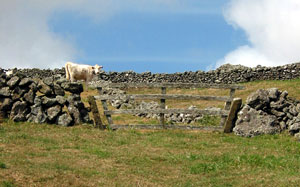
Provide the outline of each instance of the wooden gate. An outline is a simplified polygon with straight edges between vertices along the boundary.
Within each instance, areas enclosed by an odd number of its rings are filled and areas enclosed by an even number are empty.
[[[96,127],[103,129],[107,128],[111,129],[126,128],[135,128],[158,129],[172,128],[173,129],[191,129],[218,130],[222,129],[227,133],[232,131],[233,125],[233,121],[236,115],[237,111],[241,107],[242,100],[238,98],[234,98],[235,90],[240,90],[245,88],[239,85],[217,84],[188,83],[187,83],[112,83],[108,85],[111,88],[117,88],[121,89],[128,88],[161,88],[161,94],[128,94],[120,96],[121,95],[107,95],[103,94],[103,89],[100,85],[97,89],[98,89],[99,96],[90,96],[89,101],[93,114]],[[164,115],[172,113],[189,114],[218,115],[221,116],[221,120],[220,125],[216,127],[198,126],[166,125]],[[115,110],[108,110],[107,100],[115,100],[125,98],[130,99],[144,99],[149,100],[160,99],[160,109],[150,110],[131,109],[123,110],[119,109]],[[160,114],[160,124],[156,125],[118,125],[114,124],[111,116],[115,114],[138,114],[141,113],[145,113]],[[222,109],[167,109],[165,104],[167,99],[178,100],[197,100],[220,101],[224,101],[226,106]],[[179,94],[181,95],[167,94],[167,88],[183,88],[187,89],[192,88],[202,88],[225,89],[229,89],[229,95],[227,96],[187,95]],[[96,104],[95,100],[101,100],[104,113],[108,122],[107,126],[103,125]]]

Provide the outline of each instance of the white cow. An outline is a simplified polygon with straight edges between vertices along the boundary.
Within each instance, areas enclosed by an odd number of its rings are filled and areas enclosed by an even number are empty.
[[[9,76],[13,74],[13,70],[8,70],[5,72],[6,76]]]
[[[70,62],[65,63],[66,79],[72,81],[70,82],[74,82],[76,80],[84,80],[86,83],[91,81],[92,80],[94,75],[99,74],[100,71],[103,66],[96,65],[94,66],[79,64],[74,63]]]

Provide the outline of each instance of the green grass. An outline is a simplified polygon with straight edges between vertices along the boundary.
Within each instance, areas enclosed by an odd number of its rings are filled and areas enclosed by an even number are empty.
[[[15,123],[9,122],[1,125],[0,138],[0,185],[5,186],[65,186],[69,185],[78,186],[258,186],[286,186],[297,186],[300,181],[300,144],[287,134],[262,136],[251,138],[242,138],[234,135],[217,132],[167,130],[151,131],[126,130],[112,131],[101,131],[88,126],[79,126],[68,128],[50,125],[39,125],[27,123]]]

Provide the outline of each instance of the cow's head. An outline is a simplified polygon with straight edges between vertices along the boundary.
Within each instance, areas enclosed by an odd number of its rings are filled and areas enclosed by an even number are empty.
[[[101,70],[103,67],[104,66],[100,66],[96,64],[94,67],[93,65],[93,69],[95,74],[99,74]]]

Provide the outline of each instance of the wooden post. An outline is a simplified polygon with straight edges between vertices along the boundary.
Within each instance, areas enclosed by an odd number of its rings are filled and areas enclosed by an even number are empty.
[[[0,110],[0,124],[3,123],[4,113],[3,115],[4,112]],[[3,103],[0,103],[0,109],[2,104]]]
[[[110,125],[114,124],[113,123],[113,122],[112,118],[110,114],[105,114],[105,115],[107,119],[108,123],[108,128],[110,128]],[[101,100],[101,102],[103,107],[104,113],[106,112],[104,111],[108,111],[108,109],[107,100]],[[103,92],[102,87],[98,87],[98,93],[101,95],[103,95]]]
[[[165,126],[165,124],[164,113],[160,113],[160,121],[161,125]],[[161,105],[160,106],[161,109],[165,109],[165,103],[166,103],[165,99],[161,99],[160,102]],[[166,94],[166,87],[162,87],[161,90],[161,94]]]
[[[93,96],[89,96],[88,99],[88,101],[90,105],[94,120],[95,126],[96,128],[105,129],[105,128],[102,122],[97,106],[95,99]]]
[[[231,106],[230,111],[225,124],[224,129],[224,133],[228,133],[232,132],[233,128],[234,128],[234,124],[236,119],[237,113],[240,108],[242,104],[242,99],[240,98],[234,98]]]
[[[220,126],[224,126],[225,122],[226,122],[227,116],[221,116]],[[231,101],[227,101],[225,104],[224,108],[225,110],[229,110],[231,105]],[[230,93],[229,96],[232,100],[234,98],[235,90],[236,89],[230,89]]]

